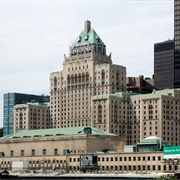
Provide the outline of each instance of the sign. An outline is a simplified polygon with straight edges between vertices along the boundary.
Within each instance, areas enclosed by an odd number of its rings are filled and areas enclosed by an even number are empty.
[[[164,147],[164,159],[169,159],[172,158],[170,159],[176,158],[180,158],[180,146],[170,146],[168,147]]]

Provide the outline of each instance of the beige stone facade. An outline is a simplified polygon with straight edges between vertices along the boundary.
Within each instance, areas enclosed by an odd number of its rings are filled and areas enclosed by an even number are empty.
[[[117,93],[113,94],[93,96],[92,99],[91,105],[94,109],[92,117],[93,125],[94,127],[102,129],[106,129],[106,131],[119,135],[126,138],[128,144],[135,144],[141,141],[145,138],[149,136],[156,136],[160,138],[164,141],[171,143],[173,145],[178,145],[180,142],[179,136],[180,138],[180,102],[179,104],[180,96],[180,89],[167,89],[162,91],[155,91],[150,94],[136,94],[124,92]]]
[[[0,158],[0,169],[6,168],[11,169],[13,161],[29,161],[29,169],[38,169],[42,168],[51,169],[54,167],[61,169],[68,167],[67,156],[66,154],[72,154],[72,156],[79,156],[84,153],[93,153],[96,151],[101,151],[105,149],[109,149],[110,150],[119,152],[123,150],[125,144],[125,140],[122,140],[117,136],[101,135],[85,134],[80,135],[68,135],[64,136],[62,135],[42,137],[31,137],[31,138],[23,136],[23,138],[18,138],[14,135],[13,138],[2,138],[0,141],[0,150],[4,153]]]
[[[87,126],[93,125],[92,114],[94,114],[94,110],[91,106],[91,98],[95,95],[105,94],[109,94],[121,91],[126,91],[126,68],[122,66],[112,64],[111,55],[106,55],[106,47],[95,31],[91,29],[89,22],[86,22],[85,29],[78,38],[74,44],[70,48],[69,57],[64,56],[63,70],[59,72],[55,72],[51,73],[50,78],[50,91],[51,95],[50,102],[51,103],[50,108],[52,117],[53,127],[55,128],[64,127]],[[103,124],[103,129],[108,129],[107,124]],[[106,116],[104,121],[108,121]]]
[[[145,138],[152,135],[157,136],[174,145],[180,144],[180,110],[179,105],[180,93],[180,89],[169,89],[162,91],[154,91],[149,94],[137,94],[129,92],[126,92],[126,68],[122,66],[112,64],[111,55],[106,55],[106,47],[95,31],[90,28],[90,24],[86,21],[85,25],[85,29],[77,38],[70,48],[69,58],[64,55],[63,70],[59,72],[53,72],[50,76],[50,91],[51,95],[50,102],[50,109],[52,125],[53,128],[84,126],[93,126],[109,132],[117,134],[126,139],[128,144],[135,144]],[[95,38],[92,38],[92,33]]]
[[[38,137],[28,138],[30,137],[18,138],[2,139],[0,142],[0,146],[1,152],[5,152],[5,157],[14,157],[35,156],[46,156],[59,155],[63,155],[63,150],[68,149],[70,153],[76,154],[77,153],[83,153],[87,152],[88,153],[97,151],[101,151],[104,149],[109,149],[115,151],[122,151],[124,146],[125,142],[124,140],[120,140],[118,136],[112,136],[86,135],[73,135],[69,136],[57,135],[57,137]]]
[[[100,167],[99,173],[110,173],[125,174],[129,173],[136,174],[147,174],[168,173],[172,173],[179,168],[179,164],[180,162],[174,163],[170,161],[163,160],[163,152],[156,152],[144,153],[140,153],[114,153],[110,154],[108,153],[98,154],[98,164]],[[44,156],[40,156],[10,157],[12,158],[7,157],[1,158],[0,169],[11,169],[13,161],[29,161],[29,170],[38,170],[42,169],[51,170],[55,167],[60,173],[62,171],[76,173],[80,171],[80,154],[70,154],[68,155],[58,155]]]
[[[15,132],[23,130],[38,129],[46,129],[51,127],[50,120],[50,112],[49,103],[29,103],[25,104],[21,104],[14,106],[14,132]]]

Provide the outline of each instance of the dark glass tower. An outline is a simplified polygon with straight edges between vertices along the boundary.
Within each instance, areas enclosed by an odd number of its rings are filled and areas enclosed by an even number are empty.
[[[174,0],[174,39],[175,43],[174,54],[174,88],[179,88],[180,86],[180,0]]]
[[[174,40],[169,40],[167,41],[154,44],[154,85],[158,90],[162,90],[168,88],[174,88]]]
[[[3,136],[5,136],[13,133],[14,117],[14,106],[17,104],[24,104],[28,102],[41,102],[41,103],[45,102],[49,102],[49,96],[40,95],[42,96],[36,95],[25,94],[15,93],[6,93],[8,94],[4,94],[4,101],[3,122]]]

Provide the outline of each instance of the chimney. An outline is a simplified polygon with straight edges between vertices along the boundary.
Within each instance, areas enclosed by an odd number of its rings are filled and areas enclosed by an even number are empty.
[[[86,20],[84,24],[84,33],[87,34],[88,34],[91,29],[91,22],[87,20]]]

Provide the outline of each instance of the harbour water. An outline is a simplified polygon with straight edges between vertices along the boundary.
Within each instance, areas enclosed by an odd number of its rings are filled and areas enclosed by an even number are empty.
[[[75,179],[86,180],[106,180],[123,179],[156,179],[160,177],[159,175],[155,175],[147,174],[146,175],[142,174],[143,175],[137,174],[59,174],[61,175],[55,174],[21,174],[17,175],[10,175],[6,177],[2,177],[1,179],[45,179],[43,180],[50,179],[57,179],[64,180],[62,179],[69,180]]]

